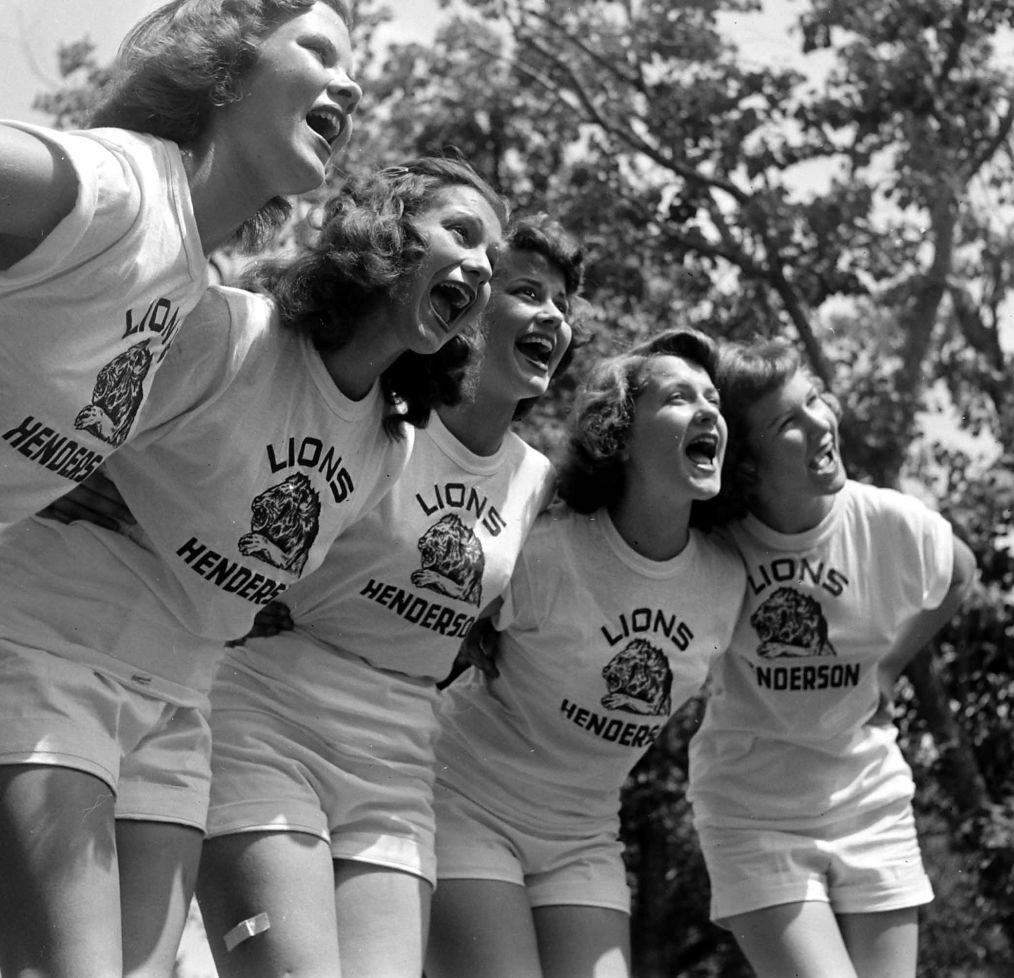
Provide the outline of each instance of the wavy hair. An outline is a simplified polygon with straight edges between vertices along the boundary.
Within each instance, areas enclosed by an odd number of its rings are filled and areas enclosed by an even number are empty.
[[[88,119],[88,127],[116,127],[160,137],[185,147],[194,144],[205,130],[211,110],[242,98],[241,81],[256,62],[262,40],[280,24],[312,8],[316,0],[171,0],[139,21],[126,36],[119,49],[110,85]],[[286,220],[292,208],[284,198],[276,197],[240,228],[235,237],[252,245],[262,242],[270,231]],[[351,31],[352,17],[347,0],[320,0],[333,10]]]
[[[419,158],[400,166],[387,167],[364,178],[348,178],[325,203],[316,239],[297,258],[259,264],[247,275],[246,284],[274,297],[283,326],[309,336],[317,348],[325,352],[340,349],[349,341],[358,322],[390,298],[420,266],[429,245],[417,228],[414,219],[434,205],[440,191],[458,186],[474,189],[488,202],[502,225],[508,221],[506,201],[464,160],[451,156]],[[470,348],[463,338],[454,337],[432,356],[406,351],[381,376],[381,385],[392,412],[385,423],[390,433],[396,434],[401,420],[418,426],[426,424],[431,409],[440,403],[452,403],[457,399]]]
[[[578,393],[570,419],[567,452],[560,471],[559,496],[576,512],[589,513],[618,502],[625,488],[625,469],[623,456],[636,408],[636,402],[647,386],[647,363],[658,356],[676,356],[702,367],[712,379],[716,379],[719,355],[716,343],[698,330],[680,328],[665,331],[619,355],[609,358],[596,366]]]

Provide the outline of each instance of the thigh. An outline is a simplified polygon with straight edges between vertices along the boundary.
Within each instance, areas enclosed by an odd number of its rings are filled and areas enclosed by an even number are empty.
[[[629,916],[617,910],[603,907],[558,905],[537,907],[533,912],[544,978],[630,978],[630,963]]]
[[[335,903],[342,974],[343,978],[418,978],[422,971],[429,921],[431,886],[419,876],[373,864],[339,859],[335,864]]]
[[[784,978],[787,974],[799,978],[857,978],[834,913],[827,902],[806,901],[781,904],[728,917],[720,921],[734,936],[758,978]]]
[[[839,914],[838,920],[858,978],[915,978],[916,973],[918,942],[918,910],[914,907],[904,909],[872,913]]]
[[[426,964],[426,978],[519,978],[541,978],[539,951],[532,914],[525,889],[522,885],[494,880],[472,879],[441,879],[433,896],[432,917]]]
[[[124,973],[129,978],[167,978],[173,974],[176,956],[194,890],[203,837],[198,829],[173,823],[117,820],[116,834],[121,895]]]
[[[69,768],[17,765],[0,767],[0,921],[0,968],[5,973],[39,973],[55,978],[118,975],[121,969],[120,904],[114,824],[114,798],[109,784],[90,774]]]
[[[305,833],[253,832],[219,836],[205,841],[198,875],[197,894],[210,946],[220,978],[259,978],[284,974],[293,978],[341,978],[334,896],[334,870],[328,843]],[[268,928],[235,944],[230,950],[226,938],[243,922],[263,914],[267,916]]]

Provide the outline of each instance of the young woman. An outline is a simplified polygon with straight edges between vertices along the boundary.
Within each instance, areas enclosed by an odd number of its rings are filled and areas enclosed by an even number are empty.
[[[257,638],[229,651],[211,694],[214,739],[212,801],[197,893],[211,947],[222,978],[288,975],[297,978],[419,978],[434,874],[432,794],[435,685],[451,667],[462,637],[481,609],[506,586],[522,540],[551,488],[550,463],[509,430],[520,405],[543,394],[572,344],[571,306],[580,281],[581,254],[556,225],[544,218],[528,218],[511,227],[494,277],[493,294],[476,341],[477,356],[457,406],[440,408],[418,433],[406,472],[376,510],[342,534],[319,572],[286,593],[295,629],[269,638]]]
[[[747,572],[747,598],[729,652],[717,662],[704,722],[691,743],[690,798],[712,885],[712,917],[732,931],[759,978],[915,978],[918,906],[933,898],[922,865],[911,806],[913,784],[885,704],[904,665],[955,613],[973,577],[975,561],[945,520],[911,497],[847,480],[840,453],[836,415],[787,343],[773,341],[728,348],[718,377],[732,445],[725,462],[723,495],[744,514],[724,530],[743,556]]]
[[[17,122],[0,122],[0,170],[3,174],[3,205],[0,209],[0,527],[31,515],[95,471],[108,454],[128,440],[153,378],[181,324],[209,284],[206,255],[245,228],[265,227],[287,211],[282,194],[301,194],[321,184],[329,157],[346,143],[361,90],[350,78],[349,13],[343,0],[174,0],[141,22],[123,44],[110,94],[85,131],[61,132]]]
[[[579,396],[559,492],[566,505],[540,516],[526,542],[495,623],[499,636],[498,677],[489,679],[474,673],[447,688],[440,711],[436,792],[438,877],[426,970],[427,977],[626,978],[629,974],[629,897],[618,834],[620,790],[630,768],[656,737],[673,711],[701,686],[712,659],[727,645],[743,597],[744,573],[736,554],[689,527],[693,505],[717,493],[726,432],[713,379],[716,351],[710,340],[691,330],[672,330],[598,367]]]
[[[169,352],[136,438],[108,461],[109,471],[143,531],[129,537],[89,524],[30,519],[5,531],[0,546],[0,839],[0,972],[109,977],[122,972],[132,975],[168,975],[191,895],[204,826],[209,778],[208,689],[223,639],[247,631],[254,612],[320,563],[336,535],[375,504],[400,473],[411,447],[411,429],[396,437],[404,418],[419,424],[455,376],[431,368],[433,355],[476,317],[488,300],[491,262],[502,234],[503,203],[467,165],[453,160],[422,159],[346,185],[329,203],[318,241],[303,256],[261,275],[269,295],[212,287],[193,314],[195,320]]]

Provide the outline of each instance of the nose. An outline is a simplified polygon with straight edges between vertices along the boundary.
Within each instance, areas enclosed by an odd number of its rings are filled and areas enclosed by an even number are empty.
[[[330,98],[342,107],[347,114],[354,112],[362,97],[362,89],[340,66],[336,66],[332,73],[332,77],[327,86],[327,91]]]
[[[485,244],[470,247],[462,261],[462,267],[465,273],[476,280],[476,285],[483,285],[491,280],[493,272],[492,264]]]
[[[806,406],[805,416],[809,425],[812,430],[821,435],[831,430],[833,425],[833,416],[831,410],[822,400],[818,400],[814,404]]]
[[[565,321],[566,317],[564,313],[559,307],[554,300],[548,297],[539,310],[537,315],[538,321],[556,326]]]
[[[719,406],[713,401],[701,398],[698,403],[698,407],[694,417],[696,421],[704,423],[708,422],[715,423],[721,415]]]

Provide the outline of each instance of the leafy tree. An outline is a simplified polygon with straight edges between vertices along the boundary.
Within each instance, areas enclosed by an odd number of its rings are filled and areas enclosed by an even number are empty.
[[[797,66],[752,64],[730,43],[727,24],[762,10],[761,0],[457,0],[430,42],[378,46],[375,31],[388,14],[379,0],[360,0],[363,102],[356,143],[343,165],[348,170],[455,146],[514,200],[516,210],[548,209],[581,236],[588,254],[587,296],[599,336],[575,367],[663,326],[686,322],[727,338],[785,332],[798,338],[812,368],[844,403],[846,453],[853,475],[922,492],[937,504],[975,551],[983,578],[975,596],[929,655],[915,661],[898,693],[901,737],[919,786],[916,803],[939,900],[927,910],[922,968],[926,975],[1009,974],[1014,940],[1014,748],[1011,736],[1014,564],[1011,362],[1001,334],[1014,283],[1011,249],[1014,73],[996,54],[996,43],[1014,32],[1014,8],[1005,0],[808,0],[797,3],[799,51],[831,67],[816,79]],[[624,797],[623,817],[636,900],[635,949],[639,976],[747,974],[729,935],[708,924],[703,896],[708,889],[683,799],[686,745],[700,705],[684,710],[632,775]],[[65,53],[69,89],[44,106],[63,124],[103,77],[86,46]],[[527,435],[550,451],[557,447],[573,381],[527,419]],[[926,419],[949,418],[963,439],[938,437]],[[969,439],[986,440],[985,462]]]

